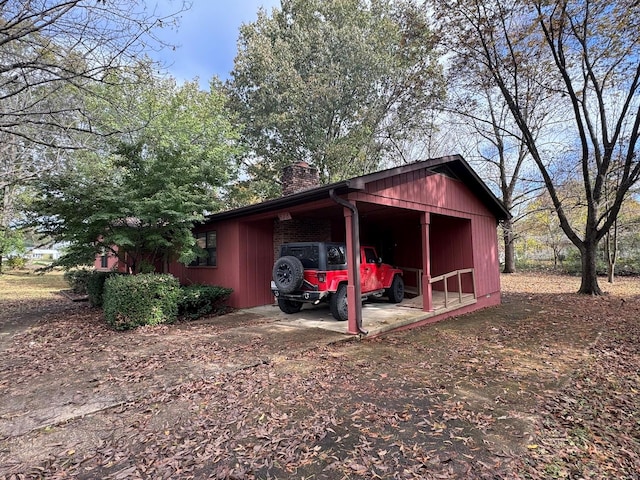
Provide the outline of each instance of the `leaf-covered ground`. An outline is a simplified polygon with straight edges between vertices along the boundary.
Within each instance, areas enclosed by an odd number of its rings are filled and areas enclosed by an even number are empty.
[[[11,335],[5,343],[0,369],[0,478],[354,478],[573,478],[637,478],[640,470],[640,279],[624,279],[613,285],[601,284],[611,294],[596,298],[576,295],[577,278],[520,274],[503,277],[503,305],[422,328],[359,341],[337,342],[342,336],[321,330],[284,327],[271,319],[240,312],[195,322],[119,333],[106,329],[98,312],[75,304],[65,311],[43,316],[32,328]],[[0,323],[19,320],[21,310],[7,316],[0,300]]]

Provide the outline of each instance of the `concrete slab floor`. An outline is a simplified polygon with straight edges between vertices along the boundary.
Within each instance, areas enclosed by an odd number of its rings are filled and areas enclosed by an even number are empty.
[[[384,300],[376,301],[368,301],[364,303],[362,311],[363,319],[363,329],[368,331],[369,335],[373,335],[425,319],[433,315],[433,313],[427,313],[416,307],[416,302],[408,299],[398,304],[391,304]],[[256,307],[246,310],[260,315],[274,319],[284,325],[311,328],[318,328],[333,331],[347,335],[347,322],[337,321],[330,313],[328,303],[316,305],[305,305],[301,311],[295,314],[286,314],[280,311],[276,304]]]

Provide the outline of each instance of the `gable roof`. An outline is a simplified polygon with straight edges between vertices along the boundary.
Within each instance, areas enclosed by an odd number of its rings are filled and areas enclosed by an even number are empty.
[[[274,211],[328,198],[330,190],[334,190],[336,194],[340,195],[363,190],[368,183],[422,169],[426,169],[434,174],[441,174],[461,180],[491,212],[500,220],[509,218],[510,214],[501,201],[496,197],[465,160],[459,155],[452,155],[416,162],[329,184],[275,199],[235,209],[209,215],[204,223],[212,223],[218,221]]]

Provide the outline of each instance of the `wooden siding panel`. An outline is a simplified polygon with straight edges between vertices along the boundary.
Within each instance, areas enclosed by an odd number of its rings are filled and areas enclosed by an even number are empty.
[[[241,253],[239,266],[241,281],[241,290],[239,294],[239,308],[244,308],[273,303],[273,298],[270,290],[271,272],[274,260],[273,245],[273,222],[265,221],[242,224],[240,231],[241,239],[239,248]]]
[[[97,255],[94,261],[94,266],[95,270],[100,271],[123,271],[125,265],[120,265],[118,257],[110,251],[106,253],[107,257],[107,267],[102,267],[102,255]],[[117,246],[112,247],[117,251]]]
[[[463,212],[488,216],[493,216],[487,208],[473,193],[465,184],[458,180],[437,174],[427,175],[425,171],[415,171],[393,177],[392,182],[388,179],[373,182],[366,187],[366,193],[379,200],[374,203],[383,203],[387,200],[394,201],[402,200],[425,206],[435,207],[454,212]]]
[[[431,276],[433,277],[459,269],[472,267],[475,269],[476,293],[478,297],[485,296],[499,295],[500,285],[497,245],[497,231],[495,218],[473,215],[471,221],[438,215],[432,215],[430,228],[431,260]],[[469,292],[472,286],[470,276],[463,276],[463,292]],[[451,280],[448,285],[449,290],[457,291],[457,280]],[[435,289],[442,289],[442,285],[436,285]]]
[[[195,232],[216,230],[217,234],[218,262],[217,267],[188,267],[176,262],[170,263],[169,272],[177,277],[181,284],[199,284],[218,285],[231,288],[235,291],[230,297],[229,304],[235,308],[239,308],[241,298],[239,293],[241,286],[238,265],[239,253],[238,249],[239,241],[238,237],[239,225],[235,222],[230,221],[205,226],[195,230]]]
[[[455,270],[469,268],[473,268],[472,237],[472,230],[471,225],[472,221],[465,219],[461,219],[432,214],[430,228],[431,262],[431,275],[432,277],[448,273]]]
[[[477,297],[497,294],[499,296],[500,286],[499,261],[497,243],[497,226],[495,218],[480,217],[476,217],[473,223],[473,231],[474,267],[476,270]]]

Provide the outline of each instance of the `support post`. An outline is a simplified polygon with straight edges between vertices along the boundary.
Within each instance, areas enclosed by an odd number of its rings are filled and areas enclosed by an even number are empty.
[[[360,289],[356,287],[356,282],[359,282],[359,275],[356,274],[360,267],[359,245],[353,245],[359,241],[353,236],[353,221],[354,223],[353,213],[349,208],[345,207],[343,209],[345,219],[346,237],[347,268],[348,278],[347,294],[348,316],[348,324],[347,333],[356,335],[360,333],[357,321],[357,308],[362,306],[358,293]]]
[[[431,277],[430,262],[430,238],[429,234],[430,220],[430,212],[423,212],[421,216],[422,254],[422,277],[423,309],[425,312],[429,312],[433,310]]]

